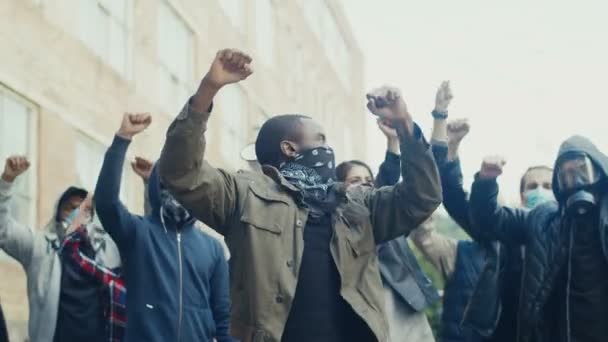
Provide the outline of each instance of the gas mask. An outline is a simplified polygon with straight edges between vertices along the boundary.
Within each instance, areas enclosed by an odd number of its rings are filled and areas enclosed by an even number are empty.
[[[589,157],[584,154],[573,154],[565,158],[559,165],[557,171],[557,179],[560,196],[565,200],[565,208],[567,213],[575,215],[584,215],[593,209],[597,204],[597,199],[593,192],[599,183],[601,172],[595,166]]]

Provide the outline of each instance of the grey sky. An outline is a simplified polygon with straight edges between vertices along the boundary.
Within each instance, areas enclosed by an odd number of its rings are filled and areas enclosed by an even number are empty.
[[[530,164],[552,164],[560,142],[573,134],[583,134],[589,137],[604,151],[608,151],[608,137],[606,133],[608,88],[608,0],[567,1],[561,0],[520,0],[500,1],[462,0],[457,1],[341,0],[366,58],[366,84],[370,87],[386,84],[399,85],[416,120],[422,124],[426,133],[430,134],[431,123],[430,112],[433,106],[435,90],[443,79],[451,80],[455,98],[450,109],[451,118],[468,117],[473,129],[461,149],[466,187],[470,186],[472,174],[478,170],[483,156],[490,154],[504,154],[508,162],[501,182],[507,200],[518,200],[517,189],[519,177]],[[369,147],[369,161],[376,167],[383,156],[384,143],[370,117],[371,143]]]

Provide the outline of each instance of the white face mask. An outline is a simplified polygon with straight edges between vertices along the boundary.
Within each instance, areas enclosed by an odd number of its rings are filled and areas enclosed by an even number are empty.
[[[525,204],[527,208],[532,209],[540,204],[551,201],[556,201],[554,196],[553,191],[546,189],[542,187],[538,187],[538,188],[526,191],[524,194]]]

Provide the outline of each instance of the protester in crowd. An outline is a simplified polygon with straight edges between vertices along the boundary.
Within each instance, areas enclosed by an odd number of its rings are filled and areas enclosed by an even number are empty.
[[[0,303],[0,342],[8,342],[9,340],[8,331],[4,314],[2,309],[1,302]]]
[[[438,176],[430,148],[412,119],[399,92],[392,88],[379,89],[368,95],[368,108],[398,130],[403,155],[402,164],[403,183],[377,190],[362,186],[348,188],[343,183],[334,183],[335,171],[333,150],[328,146],[323,128],[309,117],[301,115],[280,115],[267,120],[260,129],[256,142],[256,156],[265,173],[251,172],[230,173],[213,167],[204,159],[206,145],[204,135],[210,115],[213,98],[223,86],[243,80],[251,74],[250,57],[236,50],[222,50],[217,55],[199,88],[170,127],[160,161],[162,179],[180,202],[198,218],[225,236],[231,251],[231,293],[235,304],[232,319],[233,336],[246,341],[386,341],[388,329],[383,311],[382,285],[374,253],[375,245],[407,234],[429,216],[442,201]]]
[[[439,295],[436,289],[423,272],[404,235],[393,240],[378,245],[376,251],[378,256],[380,273],[383,281],[385,300],[385,307],[389,328],[389,341],[403,341],[434,342],[434,336],[424,310],[439,299]],[[387,139],[387,150],[384,162],[380,165],[380,170],[375,180],[369,166],[361,161],[355,160],[344,162],[337,166],[336,171],[338,181],[347,183],[351,186],[363,185],[380,187],[393,185],[397,183],[400,177],[400,156],[399,139],[396,131],[378,120],[378,126]]]
[[[608,341],[608,326],[605,319],[608,315],[608,265],[605,251],[608,244],[605,227],[608,223],[608,202],[606,196],[608,157],[586,138],[574,135],[561,145],[554,167],[552,188],[557,202],[547,202],[536,207],[532,211],[500,206],[495,199],[498,187],[496,180],[502,172],[505,162],[501,157],[486,157],[473,184],[470,202],[471,215],[482,239],[499,240],[507,244],[520,244],[525,246],[526,254],[518,314],[518,341]]]
[[[148,194],[148,182],[154,166],[153,162],[147,159],[140,157],[136,157],[134,161],[131,164],[133,170],[142,180],[146,190],[144,194],[144,215],[147,216],[152,215],[152,210]],[[217,240],[221,244],[227,261],[230,259],[230,253],[223,236],[218,233],[201,222],[197,220],[195,223],[196,227],[200,229],[205,233]]]
[[[160,181],[156,168],[152,169],[148,181],[148,193],[152,213],[143,217],[132,215],[120,201],[119,196],[125,154],[133,137],[147,128],[151,122],[150,114],[124,114],[121,126],[108,150],[98,179],[95,198],[96,208],[101,222],[116,242],[124,260],[125,282],[132,289],[129,293],[127,312],[128,323],[125,341],[209,341],[215,338],[219,342],[229,341],[230,306],[228,268],[221,245],[214,239],[195,228],[195,218],[173,198]]]
[[[521,276],[522,252],[519,246],[490,244],[476,241],[456,241],[433,231],[433,222],[429,222],[412,234],[411,238],[417,246],[446,279],[441,337],[445,341],[511,341],[515,340],[516,322],[516,307],[519,295],[519,284]],[[448,82],[444,82],[437,92],[434,115],[434,126],[432,143],[441,176],[445,208],[453,219],[468,232],[472,233],[472,225],[468,217],[469,205],[462,183],[462,174],[458,157],[459,145],[470,129],[467,120],[459,120],[446,124],[447,110],[453,96]],[[530,168],[522,177],[520,184],[521,207],[531,207],[552,199],[543,189],[551,186],[551,169],[543,166]]]
[[[75,272],[79,272],[87,276],[91,284],[85,285],[96,289],[104,299],[102,300],[103,314],[105,322],[105,341],[112,342],[118,342],[123,341],[126,324],[126,290],[120,269],[110,269],[95,261],[93,243],[89,240],[87,225],[91,224],[94,213],[92,196],[90,194],[81,204],[77,215],[68,229],[66,237],[63,242],[60,254],[65,269],[73,268]],[[60,341],[72,341],[63,337]]]
[[[12,216],[11,209],[12,191],[16,179],[29,168],[30,164],[26,158],[17,156],[8,158],[0,182],[0,248],[20,263],[26,272],[29,307],[29,317],[28,328],[30,340],[34,342],[53,341],[97,341],[104,337],[104,323],[101,307],[101,302],[95,287],[91,287],[87,279],[78,272],[73,272],[71,268],[64,269],[63,264],[57,253],[65,236],[66,229],[77,214],[78,208],[87,195],[87,191],[76,187],[70,187],[60,196],[52,218],[42,232],[30,228],[16,221]],[[92,229],[89,233],[94,244],[95,260],[112,268],[120,265],[120,257],[114,244],[107,234],[94,225],[90,225]]]

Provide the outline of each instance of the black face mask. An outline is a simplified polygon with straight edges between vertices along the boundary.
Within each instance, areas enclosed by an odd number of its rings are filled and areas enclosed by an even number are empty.
[[[588,156],[582,154],[580,155],[575,155],[563,161],[558,168],[558,186],[561,197],[565,199],[565,205],[566,213],[572,215],[584,215],[592,210],[597,204],[597,200],[595,194],[600,183],[600,173]]]
[[[319,147],[306,150],[301,153],[290,161],[281,165],[281,170],[288,170],[293,167],[293,164],[297,164],[305,168],[313,170],[320,178],[320,183],[326,183],[330,181],[335,181],[336,177],[335,168],[335,156],[333,150],[329,147]]]

